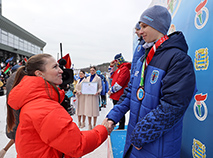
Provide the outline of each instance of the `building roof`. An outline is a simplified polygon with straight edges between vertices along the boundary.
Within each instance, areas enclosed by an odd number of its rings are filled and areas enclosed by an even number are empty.
[[[5,31],[9,32],[19,37],[20,38],[25,40],[31,43],[36,45],[41,48],[45,48],[43,47],[47,44],[45,42],[38,38],[22,28],[6,18],[1,15],[0,16],[0,28]]]

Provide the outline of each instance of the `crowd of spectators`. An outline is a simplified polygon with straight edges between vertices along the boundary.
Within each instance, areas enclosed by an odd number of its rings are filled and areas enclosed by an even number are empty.
[[[14,61],[12,56],[11,58],[10,58],[6,60],[1,62],[0,65],[0,96],[4,95],[6,90],[6,84],[7,80],[14,71],[20,66],[25,64],[25,60],[24,59],[19,61],[19,62]]]

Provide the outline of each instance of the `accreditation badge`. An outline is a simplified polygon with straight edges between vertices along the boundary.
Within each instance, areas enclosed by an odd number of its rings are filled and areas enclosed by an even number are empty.
[[[140,86],[137,91],[137,99],[141,101],[141,99],[142,101],[145,95],[144,87]]]

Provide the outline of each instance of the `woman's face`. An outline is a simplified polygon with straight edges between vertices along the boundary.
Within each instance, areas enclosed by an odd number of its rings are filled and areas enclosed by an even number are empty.
[[[96,72],[97,71],[93,68],[91,68],[90,71],[91,75],[94,75]]]
[[[45,69],[42,73],[42,77],[43,77],[48,81],[54,83],[55,85],[59,85],[62,84],[63,80],[62,82],[62,75],[63,71],[62,70],[59,66],[55,59],[52,57],[48,58],[45,58],[46,62]]]
[[[85,74],[83,72],[79,72],[79,77],[81,78],[85,77]]]

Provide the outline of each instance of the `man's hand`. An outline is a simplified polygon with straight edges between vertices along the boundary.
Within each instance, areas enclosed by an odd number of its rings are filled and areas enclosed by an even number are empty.
[[[108,93],[109,97],[111,95],[111,91],[109,89]]]
[[[112,67],[116,64],[116,60],[114,60],[110,62],[110,66]]]
[[[109,135],[110,135],[114,128],[114,126],[115,126],[113,121],[109,120],[107,119],[109,118],[105,118],[102,123],[102,125],[103,125],[107,128],[108,134]]]
[[[109,127],[109,122],[108,124],[107,118],[105,118],[102,123],[102,126],[103,124],[106,128],[108,132],[108,136],[109,134],[110,136],[111,132],[108,127]]]
[[[107,118],[108,122],[109,129],[111,132],[110,133],[113,131],[115,126],[113,121],[112,120],[108,120]]]

